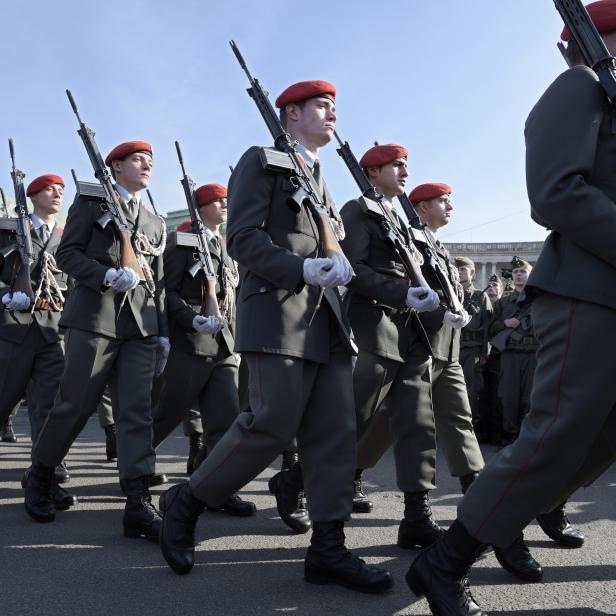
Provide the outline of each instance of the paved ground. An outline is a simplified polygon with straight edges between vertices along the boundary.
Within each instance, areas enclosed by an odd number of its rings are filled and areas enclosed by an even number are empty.
[[[367,488],[375,504],[373,514],[355,517],[347,526],[348,544],[370,563],[382,563],[392,570],[397,584],[393,592],[384,597],[365,596],[332,586],[311,586],[302,581],[302,559],[309,537],[291,534],[279,520],[272,497],[267,493],[267,479],[275,470],[270,468],[248,485],[243,495],[255,501],[260,511],[255,518],[233,519],[223,514],[205,513],[199,522],[197,565],[188,576],[177,576],[165,565],[157,546],[141,540],[125,539],[121,533],[122,502],[114,465],[105,462],[102,430],[92,418],[67,459],[73,477],[68,485],[79,497],[80,505],[72,511],[59,513],[55,524],[37,524],[28,518],[22,506],[23,493],[19,481],[30,451],[26,415],[22,409],[15,424],[21,441],[14,445],[0,444],[0,613],[7,616],[52,614],[96,616],[114,614],[190,614],[227,615],[358,616],[428,614],[426,601],[415,602],[402,579],[413,554],[393,546],[403,507],[393,481],[393,462],[389,455],[368,476]],[[543,584],[520,584],[501,569],[491,554],[473,570],[472,581],[476,597],[490,614],[568,616],[616,614],[616,468],[612,468],[596,485],[577,494],[569,505],[570,518],[588,534],[585,548],[573,551],[559,549],[533,524],[527,531],[528,544],[545,569]],[[182,479],[188,440],[177,432],[160,448],[159,467],[177,480]],[[459,491],[440,460],[441,485],[433,497],[435,516],[446,525],[454,518]],[[485,448],[486,459],[493,455],[494,448]]]

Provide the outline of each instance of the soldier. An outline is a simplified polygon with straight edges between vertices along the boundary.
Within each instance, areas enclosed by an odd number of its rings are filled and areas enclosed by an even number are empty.
[[[489,355],[482,367],[483,389],[479,398],[479,411],[481,419],[481,424],[484,428],[483,432],[484,442],[496,445],[501,445],[503,439],[502,416],[502,409],[498,389],[500,370],[500,351],[489,344]],[[490,277],[486,292],[493,307],[501,296],[503,291],[503,285],[502,280],[496,273]],[[486,327],[486,333],[489,326],[487,322]],[[478,441],[482,441],[478,434]]]
[[[479,397],[483,387],[483,382],[481,368],[486,361],[489,353],[487,335],[487,327],[492,316],[492,306],[488,297],[485,292],[474,289],[473,280],[475,273],[475,266],[473,261],[466,257],[456,257],[455,264],[458,269],[460,283],[464,290],[463,306],[471,318],[470,322],[461,330],[460,345],[460,360],[463,370],[477,438],[481,442],[487,426],[482,425],[479,408]]]
[[[117,405],[117,439],[120,485],[127,498],[123,523],[125,537],[145,537],[157,542],[161,517],[151,503],[147,478],[154,472],[155,455],[152,445],[152,423],[150,409],[150,392],[155,369],[163,364],[169,349],[164,292],[162,286],[163,266],[162,257],[166,236],[163,220],[149,213],[140,202],[140,191],[148,186],[153,165],[151,145],[134,141],[121,144],[111,151],[104,162],[111,168],[116,190],[127,220],[133,231],[133,243],[146,280],[142,283],[138,274],[131,268],[119,267],[121,248],[112,223],[104,227],[96,223],[105,213],[105,203],[95,196],[79,193],[69,211],[65,231],[57,253],[58,265],[76,281],[59,324],[66,328],[66,363],[58,395],[32,452],[32,469],[28,476],[25,501],[26,510],[36,521],[52,522],[55,514],[49,495],[50,471],[66,454],[99,402],[106,384],[111,379],[113,398]]]
[[[224,319],[223,325],[214,317],[206,318],[200,314],[207,283],[204,276],[192,277],[188,271],[194,263],[195,242],[180,239],[181,235],[174,234],[165,254],[165,284],[168,306],[171,350],[168,362],[163,376],[164,380],[159,402],[153,413],[153,442],[155,449],[188,414],[194,401],[198,400],[203,425],[206,429],[205,450],[210,453],[239,414],[238,377],[238,360],[234,353],[235,305],[235,292],[238,282],[237,268],[227,252],[225,242],[220,233],[220,226],[227,220],[227,188],[219,184],[206,184],[196,189],[196,199],[208,239],[208,247],[217,276],[217,295]],[[254,503],[243,500],[235,493],[218,506],[208,506],[209,510],[222,511],[237,516],[251,516],[257,511]]]
[[[60,315],[64,304],[68,278],[56,265],[55,258],[63,231],[55,221],[56,214],[61,210],[64,192],[64,179],[51,173],[35,178],[28,186],[26,193],[33,205],[30,230],[34,261],[31,267],[31,281],[35,296],[34,307],[25,293],[10,291],[19,256],[16,250],[3,260],[0,275],[0,291],[3,307],[0,313],[0,424],[9,417],[26,393],[32,442],[35,442],[52,407],[64,365],[64,352],[62,338],[59,328]],[[59,481],[68,481],[68,471],[62,466],[63,456],[52,466],[51,475],[58,466],[51,488],[50,499],[54,508],[64,510],[74,505],[77,500],[57,485]],[[2,247],[7,248],[13,239],[3,233]]]
[[[297,435],[313,529],[311,543],[305,561],[305,580],[312,583],[335,583],[366,592],[384,592],[394,584],[390,572],[365,564],[344,546],[344,523],[351,511],[356,452],[351,356],[355,351],[336,287],[347,283],[352,277],[352,268],[341,252],[322,259],[319,250],[319,232],[312,212],[304,205],[296,207],[290,198],[294,191],[291,172],[264,167],[261,156],[268,156],[268,148],[252,147],[242,156],[231,177],[229,187],[228,249],[233,258],[248,269],[241,286],[237,318],[236,348],[248,361],[250,412],[243,412],[188,481],[173,487],[160,498],[164,517],[160,545],[166,561],[177,573],[187,573],[194,565],[194,528],[199,515],[206,504],[217,507],[269,465]],[[337,212],[320,174],[319,149],[331,141],[335,123],[335,87],[324,81],[309,81],[290,86],[277,99],[281,120],[319,185],[334,225],[338,226]]]
[[[434,310],[439,304],[438,294],[428,288],[414,287],[399,255],[385,240],[383,229],[373,210],[381,211],[376,203],[361,197],[348,202],[341,211],[347,235],[341,244],[356,274],[344,299],[352,329],[356,337],[359,353],[353,374],[358,440],[362,438],[381,405],[387,403],[393,443],[398,487],[405,493],[405,499],[422,499],[424,493],[434,488],[433,472],[420,477],[417,467],[432,466],[434,439],[430,385],[430,346],[417,315],[417,311]],[[407,245],[411,243],[407,229],[394,210],[392,200],[404,192],[407,175],[407,149],[399,144],[377,145],[366,152],[359,162],[378,193],[383,195],[384,211],[379,214],[404,238]],[[362,491],[362,471],[360,467],[355,475],[353,511],[364,514],[372,510],[372,504]],[[415,544],[415,537],[406,538],[406,520],[400,526],[398,545]]]
[[[518,302],[525,299],[524,288],[532,268],[530,264],[516,256],[512,260],[512,278],[515,288],[513,293],[497,301],[489,328],[489,333],[492,343],[501,353],[501,370],[499,382],[499,393],[502,405],[503,417],[503,445],[508,445],[516,439],[520,429],[521,421],[528,411],[530,404],[530,394],[536,362],[537,340],[534,335],[530,308],[532,303],[529,297],[522,309]]]
[[[417,596],[426,595],[434,614],[484,614],[471,598],[466,575],[485,544],[506,545],[536,516],[551,509],[579,488],[593,483],[616,459],[616,396],[611,371],[597,370],[597,365],[610,365],[616,340],[616,300],[608,281],[616,281],[616,257],[614,239],[616,232],[615,190],[611,170],[616,162],[614,126],[616,113],[595,72],[585,66],[576,43],[570,42],[566,51],[571,67],[554,81],[530,113],[526,123],[526,172],[528,193],[533,217],[551,229],[524,291],[533,295],[532,317],[539,344],[530,409],[516,441],[498,453],[470,488],[458,508],[458,517],[443,538],[419,555],[407,573],[407,582]],[[616,51],[616,1],[602,0],[586,7],[612,56]],[[571,530],[565,515],[559,515],[561,523],[555,529],[563,536]],[[588,361],[588,343],[592,340],[593,362]],[[569,40],[566,27],[561,38]]]

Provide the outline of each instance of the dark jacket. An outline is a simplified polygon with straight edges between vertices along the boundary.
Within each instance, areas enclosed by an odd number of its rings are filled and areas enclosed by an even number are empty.
[[[319,309],[320,287],[303,284],[303,259],[318,257],[319,240],[316,222],[306,206],[296,209],[289,200],[294,191],[289,173],[265,170],[259,157],[260,147],[251,148],[242,156],[230,178],[228,190],[228,213],[227,234],[228,250],[233,259],[248,269],[242,281],[237,309],[236,352],[260,352],[287,355],[323,363],[329,362],[331,335],[338,337],[350,354],[355,351],[347,319],[343,311],[339,294],[336,289],[326,289]],[[330,206],[334,204],[325,188],[325,198]]]
[[[492,318],[493,310],[492,305],[486,293],[475,289],[472,285],[464,293],[463,306],[471,318],[470,322],[462,329],[460,347],[463,348],[480,347],[482,356],[487,357],[489,353],[488,342],[488,327]]]
[[[3,303],[0,308],[0,338],[16,343],[22,342],[31,324],[36,321],[47,342],[54,342],[60,339],[59,326],[61,312],[46,310],[40,310],[12,311],[6,310]],[[38,234],[32,228],[31,233],[34,262],[31,268],[31,281],[34,292],[39,287],[43,254],[44,250],[52,256],[56,254],[63,231],[56,224],[46,245],[39,238]],[[9,292],[14,270],[20,262],[18,252],[14,251],[3,260],[0,256],[0,297]],[[53,275],[60,289],[67,289],[68,283],[68,276],[63,272]],[[0,233],[0,247],[4,248],[14,242],[14,236],[9,233]],[[64,290],[62,294],[66,297]],[[53,298],[59,300],[58,296]]]
[[[365,197],[350,201],[340,210],[347,236],[341,245],[355,272],[355,277],[348,286],[349,290],[344,300],[353,332],[360,350],[400,362],[404,362],[412,345],[422,341],[429,353],[430,349],[427,337],[415,311],[407,310],[406,301],[410,281],[403,264],[392,247],[386,244],[381,226],[375,218],[368,215]],[[395,213],[393,213],[401,233],[408,239],[408,232]]]
[[[120,308],[131,311],[142,336],[168,336],[165,295],[163,283],[163,257],[145,257],[151,267],[156,289],[153,297],[143,283],[127,293],[118,293],[103,283],[107,269],[120,267],[120,245],[112,222],[103,230],[95,223],[104,213],[102,201],[92,198],[78,196],[69,210],[63,236],[57,252],[58,266],[75,280],[75,286],[64,309],[60,323],[62,327],[84,330],[115,338],[119,335],[116,330],[117,316]],[[126,214],[129,225],[145,234],[153,246],[159,246],[164,232],[164,222],[140,205],[137,222]]]
[[[551,229],[540,256],[529,278],[528,287],[616,308],[616,173],[616,114],[594,72],[588,68],[579,66],[569,69],[556,79],[533,108],[526,122],[526,166],[527,186],[533,217]]]
[[[460,331],[443,322],[443,318],[446,311],[445,305],[441,305],[435,311],[421,313],[420,318],[428,336],[434,357],[443,361],[453,362],[459,360],[460,338]],[[430,287],[442,296],[438,280],[429,264],[426,251],[427,243],[423,232],[412,228],[413,238],[415,244],[424,257],[424,263],[421,270]],[[435,244],[436,254],[443,268],[447,273],[453,287],[459,286],[457,279],[457,269],[454,270],[450,255],[446,248],[440,243]]]
[[[496,303],[494,307],[493,317],[489,327],[489,337],[492,338],[502,331],[510,329],[505,325],[504,321],[511,318],[515,318],[520,321],[520,325],[512,331],[506,341],[505,351],[535,352],[538,347],[538,342],[534,335],[531,314],[531,299],[527,298],[522,304],[517,304],[521,294],[514,290],[509,296],[501,297]]]
[[[224,348],[222,354],[227,355],[233,354],[234,342],[233,335],[235,324],[235,307],[233,306],[230,320],[226,322],[224,328],[215,335],[197,333],[192,327],[193,318],[200,313],[200,299],[204,297],[207,287],[205,277],[201,272],[193,278],[187,271],[195,262],[193,256],[196,250],[196,236],[192,234],[182,234],[178,237],[194,238],[195,244],[177,244],[178,233],[174,232],[169,235],[168,247],[164,255],[164,274],[170,335],[170,342],[173,348],[195,355],[213,357],[219,357],[221,344]],[[224,246],[224,240],[221,240],[220,249],[209,239],[208,246],[214,268],[217,273],[217,284],[216,289],[218,300],[224,300],[224,286],[222,282],[223,271],[222,267],[223,263],[229,268],[235,267]]]

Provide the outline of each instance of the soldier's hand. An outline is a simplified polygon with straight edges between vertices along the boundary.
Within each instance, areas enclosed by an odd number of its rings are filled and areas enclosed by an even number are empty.
[[[115,269],[111,268],[106,272],[104,283],[118,292],[126,292],[136,287],[139,283],[139,278],[136,272],[132,269],[128,267],[124,267],[119,269]]]
[[[408,307],[413,308],[418,312],[434,311],[438,306],[440,301],[437,293],[431,289],[423,287],[410,287],[407,293],[406,304]]]
[[[303,278],[307,285],[320,286],[320,275],[322,271],[329,270],[333,265],[332,260],[327,258],[305,258],[303,265]]]
[[[448,324],[455,329],[462,329],[471,319],[470,315],[463,309],[458,313],[453,313],[449,310],[444,313],[443,322]]]
[[[13,294],[7,293],[2,297],[2,301],[8,310],[13,310],[20,311],[25,310],[29,308],[31,302],[29,297],[24,293],[16,290]]]
[[[508,318],[510,319],[505,319],[504,322],[505,326],[509,328],[515,329],[520,326],[520,322],[518,319],[514,318]]]
[[[353,270],[347,258],[341,254],[336,254],[331,257],[332,267],[326,270],[322,269],[319,275],[319,285],[324,288],[328,288],[346,285],[353,278]]]
[[[193,319],[192,324],[193,329],[200,334],[215,334],[223,328],[225,322],[213,315],[211,316],[196,315]]]

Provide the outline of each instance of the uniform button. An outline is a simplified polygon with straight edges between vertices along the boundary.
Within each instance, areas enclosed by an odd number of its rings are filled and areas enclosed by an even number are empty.
[[[261,287],[259,290],[260,293],[262,293],[266,292],[266,288],[265,287]]]
[[[371,301],[372,305],[376,305],[377,304],[377,300],[373,299]]]

